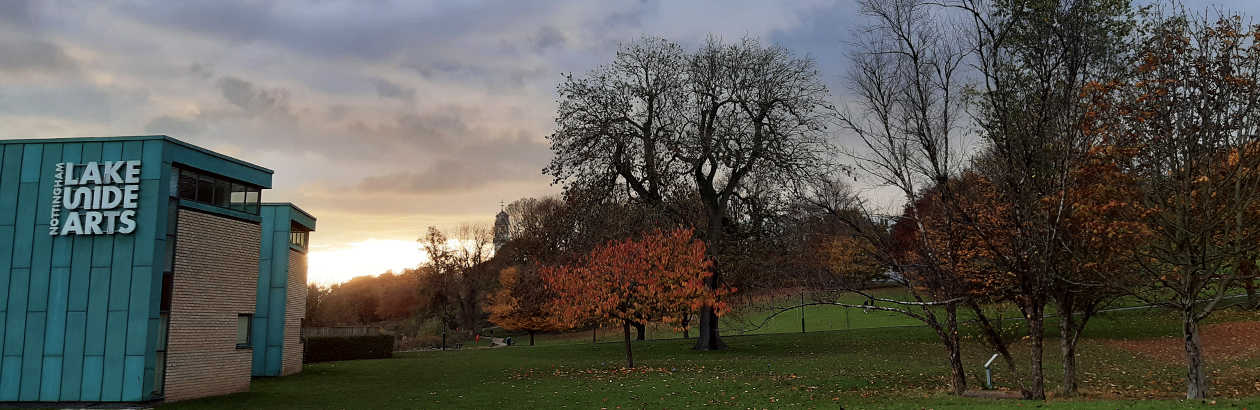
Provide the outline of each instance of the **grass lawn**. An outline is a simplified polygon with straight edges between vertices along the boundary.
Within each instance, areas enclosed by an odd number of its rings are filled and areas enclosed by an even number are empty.
[[[308,364],[302,373],[290,377],[254,379],[252,392],[163,405],[159,409],[282,408],[331,409],[431,409],[435,408],[514,409],[553,408],[616,409],[712,407],[727,408],[909,409],[1046,407],[1051,408],[1178,408],[1230,406],[1260,410],[1260,357],[1209,361],[1216,405],[1175,400],[1184,393],[1181,363],[1153,359],[1116,346],[1116,340],[1138,340],[1175,335],[1180,331],[1175,317],[1162,312],[1120,311],[1095,320],[1078,349],[1084,399],[1037,402],[962,398],[942,394],[949,372],[936,336],[926,328],[881,328],[727,337],[730,350],[717,352],[691,351],[692,340],[654,340],[634,343],[636,369],[624,369],[624,347],[618,343],[586,343],[546,344],[541,346],[398,353],[394,359]],[[972,339],[963,352],[970,384],[974,389],[983,373],[981,365],[991,353]],[[1048,390],[1056,390],[1059,377],[1057,335],[1049,334],[1046,351]],[[1260,321],[1258,314],[1229,311],[1212,316],[1214,321]],[[1013,388],[1010,378],[996,371],[998,387]],[[1016,354],[1027,356],[1021,344]]]

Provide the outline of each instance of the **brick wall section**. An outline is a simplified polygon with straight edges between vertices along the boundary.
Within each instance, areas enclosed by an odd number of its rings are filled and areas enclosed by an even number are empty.
[[[238,314],[252,314],[255,307],[261,231],[257,224],[180,208],[179,213],[170,320],[166,393],[166,402],[249,391],[251,376],[252,349],[237,349],[236,342]]]
[[[300,339],[302,319],[305,317],[307,289],[307,255],[290,249],[288,261],[288,279],[284,341],[282,361],[282,375],[289,375],[302,371],[303,346]]]

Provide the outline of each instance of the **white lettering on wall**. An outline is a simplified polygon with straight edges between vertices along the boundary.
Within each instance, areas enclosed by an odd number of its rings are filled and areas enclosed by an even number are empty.
[[[53,185],[53,200],[50,214],[49,235],[89,235],[130,234],[136,230],[136,217],[139,197],[141,160],[90,162],[86,164],[56,163]],[[62,209],[69,211],[62,220]]]

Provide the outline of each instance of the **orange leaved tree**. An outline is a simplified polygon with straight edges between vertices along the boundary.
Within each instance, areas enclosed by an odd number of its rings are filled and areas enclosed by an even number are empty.
[[[524,330],[530,334],[530,346],[534,345],[535,332],[542,331],[559,330],[564,327],[551,312],[549,306],[555,295],[544,284],[537,270],[523,267],[510,267],[501,271],[500,278],[501,289],[489,296],[490,304],[487,308],[492,323],[509,330]]]
[[[634,367],[630,341],[630,324],[657,320],[678,325],[685,316],[705,306],[713,307],[720,313],[725,307],[717,297],[734,289],[708,289],[704,281],[711,276],[712,262],[706,259],[704,242],[693,239],[693,232],[689,229],[647,234],[639,240],[613,241],[597,248],[578,264],[554,267],[544,267],[540,270],[542,278],[556,295],[552,307],[563,324],[586,323],[592,320],[621,321],[624,329],[627,366]]]

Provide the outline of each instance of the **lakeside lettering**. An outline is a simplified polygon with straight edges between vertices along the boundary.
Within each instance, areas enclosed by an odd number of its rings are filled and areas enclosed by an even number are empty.
[[[139,189],[141,160],[90,162],[83,165],[69,162],[55,164],[55,169],[52,204],[49,225],[49,235],[73,235],[128,234],[134,232],[136,225],[135,220]],[[68,211],[62,222],[62,210]]]

